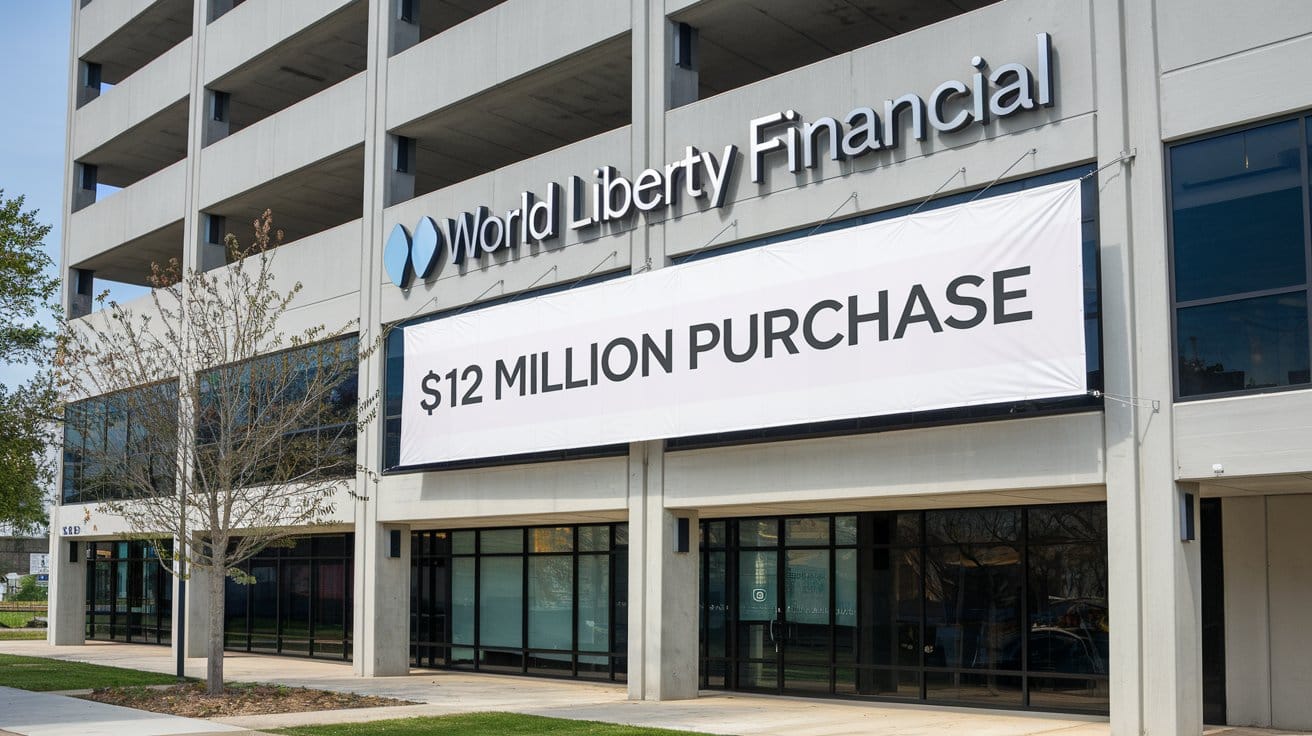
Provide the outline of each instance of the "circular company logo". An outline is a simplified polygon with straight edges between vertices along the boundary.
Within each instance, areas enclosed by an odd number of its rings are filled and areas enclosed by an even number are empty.
[[[412,275],[416,275],[422,280],[429,276],[436,265],[441,248],[442,237],[435,222],[429,217],[422,217],[415,228],[413,238],[403,225],[395,225],[385,244],[383,258],[385,271],[394,284],[400,288],[405,289],[409,287]]]
[[[766,590],[757,588],[759,589],[753,589],[752,594],[752,598],[754,602],[761,603],[765,602],[766,598]]]

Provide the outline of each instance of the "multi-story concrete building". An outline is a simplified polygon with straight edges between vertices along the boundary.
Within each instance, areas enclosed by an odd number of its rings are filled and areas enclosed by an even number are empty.
[[[97,280],[143,284],[152,260],[223,269],[222,238],[270,207],[287,235],[276,262],[285,283],[304,282],[291,321],[394,329],[384,354],[359,366],[359,390],[384,396],[380,421],[357,440],[358,461],[380,473],[339,504],[338,526],[248,563],[257,584],[229,588],[227,642],[236,649],[349,659],[362,677],[441,667],[625,681],[632,698],[687,698],[704,688],[1109,714],[1114,734],[1198,734],[1206,721],[1312,728],[1312,640],[1305,633],[1312,553],[1299,539],[1312,514],[1312,387],[1309,377],[1310,172],[1312,12],[1299,0],[700,0],[83,0],[74,4],[63,260],[69,316],[87,316]],[[70,438],[52,538],[52,644],[95,638],[147,640],[203,652],[204,617],[192,614],[184,642],[170,624],[181,609],[205,610],[202,585],[185,596],[79,494],[79,445],[113,435],[98,428]]]

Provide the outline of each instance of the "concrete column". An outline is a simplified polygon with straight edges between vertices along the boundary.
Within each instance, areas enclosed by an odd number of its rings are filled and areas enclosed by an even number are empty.
[[[1198,543],[1180,541],[1180,493],[1197,490],[1176,484],[1172,422],[1174,361],[1172,348],[1163,152],[1160,131],[1155,11],[1152,5],[1093,0],[1093,22],[1100,49],[1094,60],[1097,83],[1098,164],[1106,164],[1133,148],[1136,157],[1099,173],[1104,379],[1107,393],[1130,400],[1105,400],[1105,414],[1111,639],[1110,684],[1112,733],[1116,735],[1160,734],[1173,736],[1202,733],[1201,650],[1201,581]]]
[[[358,472],[355,499],[355,525],[353,671],[358,676],[404,675],[409,669],[410,534],[407,525],[389,526],[378,521],[377,478],[368,472]],[[361,343],[381,337],[379,281],[381,274],[381,251],[386,234],[381,232],[381,209],[386,196],[389,138],[385,127],[387,54],[396,0],[370,0],[366,96],[371,115],[366,119],[362,231],[365,238],[359,259],[360,287]],[[362,432],[357,447],[357,463],[373,472],[382,469],[382,432],[375,430]],[[362,396],[382,388],[383,350],[378,350],[371,359],[360,364],[359,387]],[[390,557],[390,531],[400,531],[400,557]]]
[[[190,577],[186,583],[186,596],[178,595],[178,587],[175,580],[175,611],[179,607],[186,605],[185,656],[189,658],[203,658],[208,656],[209,624],[209,612],[211,604],[209,592],[209,571],[193,567]],[[174,646],[178,645],[175,625]]]
[[[71,192],[71,211],[76,212],[95,203],[97,196],[98,171],[96,166],[91,164],[77,163],[73,166],[75,172],[74,181],[74,186]]]
[[[81,645],[85,643],[86,583],[85,542],[58,534],[56,529],[52,528],[50,536],[50,568],[47,642],[56,646]],[[70,548],[70,541],[76,544],[76,555]]]
[[[67,292],[67,314],[70,319],[87,315],[93,311],[95,294],[94,281],[94,270],[74,268],[69,270],[68,282],[73,284],[73,288]]]
[[[404,675],[409,673],[410,527],[374,523],[357,523],[355,569],[355,579],[364,581],[363,596],[355,601],[356,617],[353,642],[353,667],[356,674],[364,677]],[[392,532],[399,534],[398,544],[393,549]]]
[[[388,154],[383,178],[384,200],[388,206],[411,199],[415,196],[415,174],[417,163],[417,141],[412,138],[387,134]]]
[[[665,55],[666,77],[665,85],[666,95],[666,109],[672,109],[697,101],[699,94],[699,43],[697,29],[684,23],[677,23],[666,20],[664,24],[666,41]]]
[[[628,692],[630,699],[663,700],[695,698],[698,690],[698,572],[697,513],[664,509],[663,486],[663,441],[632,443],[629,460],[629,615]],[[676,551],[678,518],[687,518],[690,532],[688,552]]]
[[[207,21],[211,22],[215,20],[228,12],[238,3],[233,0],[208,0],[208,6]]]
[[[101,87],[101,64],[79,60],[77,64],[78,70],[78,82],[75,99],[78,109],[100,95]]]
[[[419,21],[420,6],[418,0],[388,0],[390,11],[388,18],[388,24],[389,32],[388,45],[389,54],[395,55],[420,42],[421,32]]]
[[[203,137],[204,145],[208,146],[227,137],[230,133],[230,95],[226,92],[206,88],[204,92],[205,96],[205,119],[203,125]]]
[[[1226,689],[1226,711],[1228,725],[1271,727],[1271,649],[1269,609],[1267,542],[1267,503],[1264,497],[1222,498],[1222,546],[1223,550]]]

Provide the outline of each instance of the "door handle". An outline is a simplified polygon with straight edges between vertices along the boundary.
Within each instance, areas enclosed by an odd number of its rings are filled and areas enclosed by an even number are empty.
[[[777,608],[775,617],[769,622],[769,630],[771,641],[774,643],[776,655],[780,650],[780,643],[775,631],[776,624],[779,623],[778,618],[779,611]]]

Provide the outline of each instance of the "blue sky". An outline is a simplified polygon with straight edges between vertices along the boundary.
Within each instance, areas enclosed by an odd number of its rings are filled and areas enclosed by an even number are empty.
[[[21,193],[26,196],[25,210],[39,209],[38,219],[54,227],[46,240],[47,251],[57,263],[60,253],[60,244],[68,75],[69,33],[71,3],[66,0],[0,0],[0,89],[0,187],[8,198]],[[30,370],[4,365],[0,355],[0,383],[13,385],[30,375]]]

